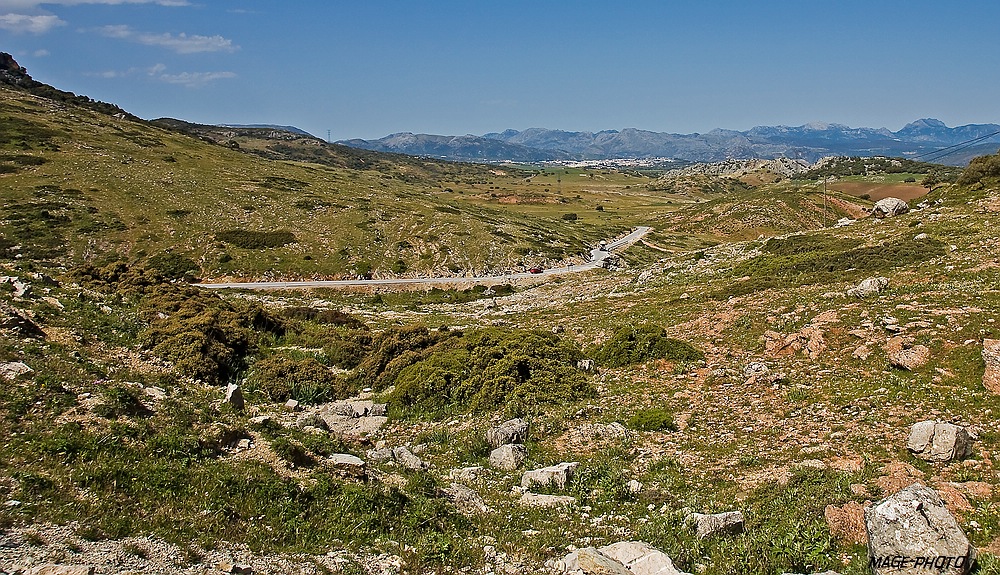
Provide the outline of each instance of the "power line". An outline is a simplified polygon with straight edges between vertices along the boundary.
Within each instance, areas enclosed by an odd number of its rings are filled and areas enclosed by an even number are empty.
[[[1000,130],[992,133],[962,142],[943,148],[915,156],[911,159],[915,159],[927,158],[923,161],[932,162],[966,149],[980,142],[1000,134]]]

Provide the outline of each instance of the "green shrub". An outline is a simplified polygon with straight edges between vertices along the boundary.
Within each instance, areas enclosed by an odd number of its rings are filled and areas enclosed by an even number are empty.
[[[99,416],[111,419],[123,415],[131,416],[146,415],[151,413],[142,403],[135,391],[123,385],[115,385],[106,389],[103,394],[105,400],[94,408],[94,412]]]
[[[199,265],[189,258],[175,253],[165,252],[151,256],[147,262],[147,266],[161,273],[165,278],[172,279],[193,278],[200,270]]]
[[[625,326],[617,329],[610,339],[597,348],[593,355],[595,360],[601,365],[614,368],[659,359],[675,361],[696,361],[704,358],[704,354],[693,346],[681,340],[670,338],[662,327],[650,323],[637,326]]]
[[[519,415],[538,411],[542,406],[567,403],[594,395],[594,388],[574,364],[583,355],[574,344],[553,334],[539,331],[486,328],[463,334],[459,332],[444,332],[459,336],[438,343],[423,358],[416,358],[400,370],[394,379],[395,387],[389,399],[393,406],[407,412],[426,415],[444,412],[480,412],[500,409],[511,415]]]
[[[961,185],[970,185],[978,183],[987,183],[991,180],[1000,178],[1000,151],[996,154],[978,157],[972,159],[969,165],[956,181]]]
[[[217,233],[215,239],[243,249],[259,249],[279,247],[296,242],[296,238],[292,232],[284,230],[272,231],[265,232],[237,229],[235,230],[229,230]]]
[[[312,357],[296,359],[280,355],[272,355],[257,361],[253,367],[253,371],[246,381],[248,390],[263,392],[272,402],[284,402],[291,398],[304,403],[320,403],[350,397],[352,389],[343,379],[333,374],[328,368]]]
[[[211,383],[221,383],[229,380],[244,367],[246,357],[255,351],[262,333],[277,335],[284,333],[284,323],[254,302],[228,302],[211,293],[187,286],[161,286],[144,299],[141,305],[151,324],[138,335],[143,347],[172,362],[179,373]]]
[[[651,408],[637,411],[628,421],[628,427],[640,431],[665,431],[663,430],[675,431],[678,429],[671,411],[663,408]]]

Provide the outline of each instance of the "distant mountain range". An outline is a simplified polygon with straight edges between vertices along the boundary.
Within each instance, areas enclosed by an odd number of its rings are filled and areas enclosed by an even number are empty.
[[[476,135],[454,136],[402,133],[394,134],[375,140],[344,140],[337,143],[363,149],[466,161],[503,162],[536,162],[566,160],[598,160],[620,158],[668,158],[698,162],[712,162],[730,159],[749,159],[798,158],[813,162],[824,156],[886,156],[919,159],[953,165],[965,165],[972,157],[996,152],[1000,144],[1000,124],[972,124],[950,128],[937,119],[922,119],[908,124],[896,132],[883,128],[852,128],[845,125],[812,123],[797,127],[781,126],[762,126],[743,131],[717,129],[704,134],[677,134],[649,131],[632,128],[594,132],[574,132],[537,128]]]

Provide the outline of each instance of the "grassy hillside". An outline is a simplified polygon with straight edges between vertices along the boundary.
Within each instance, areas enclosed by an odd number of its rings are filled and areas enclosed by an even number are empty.
[[[824,195],[822,181],[691,177],[669,180],[615,171],[458,165],[345,150],[305,138],[184,126],[185,133],[0,88],[0,382],[0,564],[97,564],[100,571],[183,573],[243,562],[262,573],[547,573],[546,563],[576,548],[641,538],[670,555],[681,570],[712,575],[806,572],[868,573],[866,547],[829,516],[858,509],[918,480],[937,488],[980,553],[980,573],[998,572],[1000,547],[999,396],[984,387],[983,340],[1000,338],[1000,249],[1000,155],[977,160],[953,183],[941,183],[908,215],[873,220],[859,187],[905,184],[910,173],[845,176]],[[194,268],[201,275],[293,276],[464,270],[555,259],[637,223],[658,227],[648,243],[628,249],[625,270],[566,277],[541,286],[404,293],[214,293],[170,280]],[[928,463],[905,451],[909,425],[927,418],[960,423],[974,432],[973,455],[962,462]],[[514,472],[491,467],[485,430],[511,415],[527,418],[526,462]],[[581,465],[566,486],[532,487],[539,494],[571,496],[574,503],[539,509],[521,504],[521,471],[572,460]],[[684,522],[687,512],[743,511],[746,533],[700,541]],[[387,404],[386,417],[359,431],[332,402],[360,397]],[[891,351],[903,344],[926,349],[926,362],[900,368]],[[873,275],[888,278],[886,290],[862,299],[846,291]],[[364,474],[336,467],[333,454],[356,455],[367,462]],[[246,400],[243,410],[225,401],[226,385],[239,384]],[[468,486],[481,501],[461,502],[452,483]],[[858,220],[843,228],[824,226],[845,215]],[[423,466],[391,450],[404,446]]]

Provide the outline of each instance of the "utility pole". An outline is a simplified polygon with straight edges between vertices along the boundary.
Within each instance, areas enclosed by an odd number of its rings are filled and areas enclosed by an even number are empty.
[[[331,143],[331,130],[328,129],[327,132],[327,143]]]

